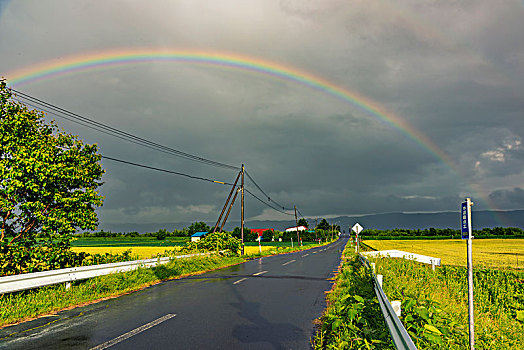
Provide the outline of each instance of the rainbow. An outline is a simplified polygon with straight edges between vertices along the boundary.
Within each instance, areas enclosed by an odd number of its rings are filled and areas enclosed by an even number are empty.
[[[173,62],[208,65],[256,73],[299,84],[329,95],[353,106],[401,133],[428,151],[435,157],[451,168],[455,173],[460,174],[459,168],[451,158],[423,133],[377,102],[352,90],[337,85],[325,79],[294,67],[282,65],[268,60],[236,54],[210,51],[182,50],[170,50],[146,48],[142,49],[127,49],[111,50],[85,54],[52,60],[5,74],[10,86],[17,87],[64,75],[124,65],[157,62]],[[479,186],[471,186],[472,190],[491,208],[496,210],[484,191]]]

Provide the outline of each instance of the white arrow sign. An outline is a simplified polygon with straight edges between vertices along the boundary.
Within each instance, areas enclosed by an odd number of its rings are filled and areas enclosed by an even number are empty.
[[[352,227],[352,231],[353,231],[358,235],[363,229],[363,227],[358,223],[357,223]]]

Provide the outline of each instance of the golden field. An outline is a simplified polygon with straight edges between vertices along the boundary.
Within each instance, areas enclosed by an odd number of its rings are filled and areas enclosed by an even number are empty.
[[[72,247],[71,250],[75,252],[85,252],[91,254],[103,254],[107,253],[114,254],[119,254],[127,250],[131,250],[131,255],[137,255],[139,259],[145,259],[150,258],[158,254],[163,254],[167,250],[173,250],[178,247],[149,247],[135,246],[133,247]]]
[[[138,255],[138,259],[145,259],[150,258],[158,254],[163,254],[167,250],[172,250],[178,247],[143,247],[139,246],[129,247],[101,247],[71,247],[72,251],[77,252],[85,252],[91,254],[103,254],[108,253],[115,254],[119,254],[127,250],[131,250],[133,255]],[[245,254],[254,254],[259,252],[259,246],[245,246]],[[276,248],[273,246],[262,246],[262,251],[270,250]]]
[[[259,253],[259,247],[257,246],[245,246],[244,249],[244,253],[247,254],[254,254]],[[262,251],[266,251],[271,249],[275,249],[275,246],[262,246],[261,249]]]
[[[441,258],[441,264],[466,266],[466,240],[459,239],[449,240],[365,240],[364,243],[376,250],[385,250],[394,249]],[[524,266],[524,239],[473,239],[472,251],[473,253],[473,264],[492,267],[509,267],[522,269]]]
[[[72,251],[77,252],[85,252],[91,254],[103,254],[107,253],[114,254],[119,254],[127,250],[131,250],[133,255],[137,255],[139,259],[145,259],[150,258],[159,254],[163,254],[167,250],[173,250],[179,247],[145,247],[141,246],[125,247],[108,247],[100,246],[98,247],[71,247]],[[255,254],[259,252],[259,246],[245,246],[244,250],[245,254]],[[268,245],[262,245],[262,251],[265,251],[276,248],[276,246]]]

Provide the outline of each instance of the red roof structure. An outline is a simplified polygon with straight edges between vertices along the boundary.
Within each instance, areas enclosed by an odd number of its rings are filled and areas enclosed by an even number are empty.
[[[264,231],[270,230],[270,231],[274,232],[274,229],[272,228],[258,228],[256,229],[250,229],[251,232],[255,232],[259,235],[257,236],[262,236]]]

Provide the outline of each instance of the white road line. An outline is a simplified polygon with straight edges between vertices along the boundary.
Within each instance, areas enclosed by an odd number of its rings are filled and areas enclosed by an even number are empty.
[[[269,272],[267,271],[260,271],[262,272],[254,273],[253,276],[263,275],[262,274]]]
[[[295,262],[297,260],[292,260],[287,262],[283,264],[281,265],[284,266],[291,263]]]
[[[246,280],[247,280],[247,278],[243,278],[241,279],[236,281],[232,284],[237,284],[242,282]]]
[[[314,254],[315,254],[318,252],[316,251],[311,252]]]
[[[304,254],[306,255],[302,255],[302,257],[305,257],[309,255],[310,254]]]
[[[168,314],[166,315],[146,324],[139,327],[120,336],[90,349],[91,350],[101,350],[106,349],[123,341],[131,337],[157,325],[171,318],[176,316],[176,314]]]

